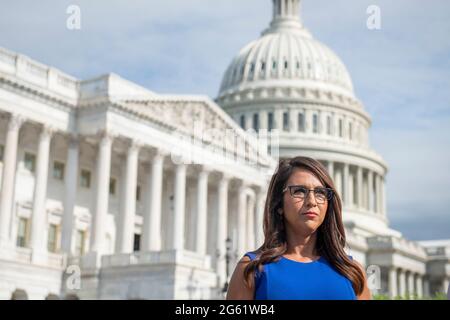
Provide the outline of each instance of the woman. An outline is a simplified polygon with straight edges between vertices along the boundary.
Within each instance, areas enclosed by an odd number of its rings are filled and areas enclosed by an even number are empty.
[[[371,298],[363,267],[344,252],[346,241],[342,218],[342,207],[340,198],[335,189],[333,182],[323,165],[314,159],[303,157],[297,157],[289,160],[282,160],[271,180],[265,206],[263,230],[265,239],[263,245],[255,251],[246,253],[237,265],[231,278],[226,299],[256,299],[285,300],[312,299],[323,300],[334,299],[338,300],[359,299],[363,300]]]

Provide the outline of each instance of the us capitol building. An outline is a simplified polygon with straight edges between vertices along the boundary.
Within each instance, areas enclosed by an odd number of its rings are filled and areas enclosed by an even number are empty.
[[[380,282],[371,292],[392,297],[409,295],[426,296],[446,291],[450,277],[450,240],[415,242],[405,239],[399,231],[390,228],[386,208],[385,178],[388,169],[384,159],[370,147],[368,133],[372,120],[355,94],[351,78],[344,64],[328,47],[314,39],[300,21],[300,0],[273,0],[273,20],[261,37],[245,46],[232,61],[225,73],[218,96],[214,101],[204,96],[159,95],[112,73],[82,81],[22,55],[0,48],[0,299],[215,299],[223,297],[222,289],[236,262],[246,251],[255,249],[263,243],[262,219],[268,183],[279,159],[300,155],[317,158],[328,168],[342,197],[349,253],[371,270]],[[266,146],[252,133],[269,132]]]

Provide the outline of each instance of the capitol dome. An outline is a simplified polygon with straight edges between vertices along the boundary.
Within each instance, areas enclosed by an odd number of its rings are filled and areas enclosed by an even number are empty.
[[[281,1],[275,1],[274,6],[273,21],[268,29],[263,32],[261,37],[245,46],[232,61],[224,75],[219,94],[219,98],[249,89],[268,87],[290,87],[320,89],[348,96],[353,97],[353,85],[349,74],[345,66],[336,54],[325,45],[314,39],[306,28],[302,25],[299,14],[299,1],[286,0],[287,5]]]
[[[272,140],[267,143],[271,154],[274,158],[291,158],[299,155],[311,157],[320,161],[328,170],[343,201],[344,219],[347,230],[351,230],[353,234],[365,237],[381,235],[400,235],[397,231],[389,228],[386,210],[385,189],[385,177],[388,170],[386,162],[370,145],[369,130],[373,121],[354,91],[352,80],[345,66],[336,54],[325,45],[314,39],[309,31],[303,25],[300,18],[300,0],[273,0],[273,19],[269,26],[257,40],[251,42],[240,51],[226,70],[216,101],[242,128],[263,137],[269,132]]]

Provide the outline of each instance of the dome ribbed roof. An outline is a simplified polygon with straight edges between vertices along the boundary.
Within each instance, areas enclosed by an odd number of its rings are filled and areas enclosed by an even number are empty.
[[[220,89],[219,97],[239,91],[249,89],[255,89],[259,87],[292,87],[322,89],[341,93],[353,96],[353,87],[351,78],[345,66],[336,54],[326,46],[313,38],[309,32],[302,26],[298,13],[294,11],[299,6],[298,0],[274,0],[274,18],[269,28],[263,32],[262,36],[241,49],[226,71]],[[278,11],[282,2],[293,2],[291,11]]]

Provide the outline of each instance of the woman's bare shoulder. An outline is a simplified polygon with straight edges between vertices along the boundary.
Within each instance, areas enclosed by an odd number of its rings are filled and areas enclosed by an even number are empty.
[[[226,300],[252,300],[254,296],[254,289],[253,277],[249,278],[250,286],[249,288],[245,283],[244,271],[246,267],[251,260],[249,256],[246,255],[240,259],[237,264],[231,277],[227,293]]]

